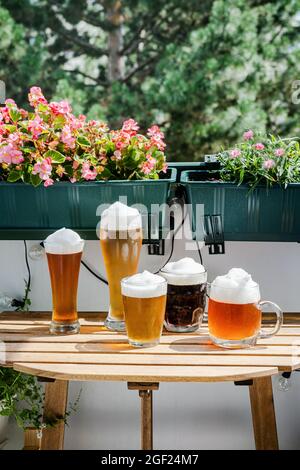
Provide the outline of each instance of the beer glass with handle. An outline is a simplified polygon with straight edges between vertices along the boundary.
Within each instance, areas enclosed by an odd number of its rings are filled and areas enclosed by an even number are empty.
[[[261,301],[259,285],[253,281],[250,275],[240,268],[234,268],[229,271],[227,275],[217,277],[210,286],[209,293],[208,318],[208,327],[210,337],[214,343],[222,347],[229,348],[243,348],[255,345],[258,338],[270,338],[278,332],[283,322],[283,313],[278,305],[269,301]],[[275,312],[277,319],[275,326],[272,330],[261,330],[262,316],[262,311],[266,305],[271,306],[273,312]]]
[[[178,333],[183,332],[191,332],[197,330],[200,326],[202,322],[206,301],[206,291],[207,273],[204,267],[191,258],[186,257],[177,261],[167,263],[159,273],[167,280],[168,286],[168,290],[166,311],[165,320],[165,328],[169,331]]]
[[[79,332],[80,326],[78,319],[77,306],[77,292],[81,258],[84,245],[84,242],[77,233],[69,229],[62,228],[49,236],[45,241],[44,244],[47,257],[52,289],[52,302],[53,306],[50,330],[51,334],[75,334]]]
[[[105,324],[110,330],[125,331],[124,312],[121,291],[121,279],[136,273],[138,269],[138,265],[142,243],[142,222],[140,213],[137,209],[131,208],[120,202],[116,202],[102,213],[100,227],[100,241],[109,287],[110,301],[109,312]]]
[[[139,347],[148,347],[158,345],[162,331],[166,305],[167,283],[165,279],[161,276],[153,274],[147,271],[143,272],[126,278],[122,280],[121,285],[124,307],[126,327],[129,342],[132,346]]]

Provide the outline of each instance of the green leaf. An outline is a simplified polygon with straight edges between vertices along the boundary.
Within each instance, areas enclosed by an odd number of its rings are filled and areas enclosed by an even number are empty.
[[[20,151],[21,150],[24,153],[30,154],[34,152],[35,150],[35,148],[33,147],[21,147]]]
[[[44,155],[45,158],[49,158],[50,157],[52,161],[52,163],[64,163],[65,161],[65,156],[61,153],[56,150],[48,150]]]
[[[65,117],[60,115],[61,116],[57,116],[54,121],[53,124],[55,130],[62,129],[62,128],[65,124]]]
[[[39,176],[40,175],[36,175],[32,174],[30,176],[30,181],[33,186],[36,187],[40,185],[42,181]]]
[[[85,137],[83,136],[79,136],[77,139],[77,143],[82,147],[87,147],[91,146],[91,144],[89,140]]]
[[[6,125],[4,126],[5,130],[6,130],[11,133],[15,132],[17,128],[16,127],[15,125]]]
[[[16,122],[21,119],[21,113],[15,108],[11,108],[13,109],[9,109],[9,113],[10,117],[13,122]]]
[[[14,182],[19,181],[17,180],[21,179],[21,175],[22,177],[21,171],[17,170],[11,170],[9,174],[7,180],[10,182]]]

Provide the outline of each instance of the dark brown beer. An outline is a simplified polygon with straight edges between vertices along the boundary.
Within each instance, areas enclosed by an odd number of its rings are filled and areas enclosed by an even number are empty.
[[[167,329],[175,328],[178,331],[182,330],[186,332],[186,329],[198,328],[201,323],[204,312],[206,301],[206,283],[190,285],[176,285],[168,284],[168,292],[165,320]]]
[[[77,293],[78,281],[82,252],[76,252],[78,253],[66,254],[59,254],[47,253],[48,263],[52,289],[53,314],[52,319],[54,322],[73,323],[77,321]]]

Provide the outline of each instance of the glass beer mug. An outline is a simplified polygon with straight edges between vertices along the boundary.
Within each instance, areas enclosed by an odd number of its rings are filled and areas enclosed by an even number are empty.
[[[258,338],[270,338],[278,332],[283,322],[283,313],[279,306],[273,302],[260,300],[260,292],[259,285],[253,281],[250,275],[243,270],[238,268],[232,268],[226,276],[218,276],[210,286],[209,291],[208,316],[208,326],[210,338],[215,344],[225,348],[243,348],[255,345]],[[262,311],[267,304],[276,313],[277,319],[275,327],[271,330],[261,330],[262,316]]]
[[[140,254],[142,243],[142,223],[141,216],[138,210],[127,206],[117,201],[102,213],[100,227],[100,241],[109,287],[110,303],[108,316],[105,322],[106,327],[112,330],[121,331],[125,331],[124,310],[121,291],[121,279],[137,273]]]

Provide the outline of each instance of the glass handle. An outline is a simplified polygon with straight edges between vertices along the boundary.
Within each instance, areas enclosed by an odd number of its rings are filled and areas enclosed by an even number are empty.
[[[266,305],[270,305],[273,309],[276,314],[277,319],[276,324],[274,327],[274,329],[268,332],[262,329],[259,334],[259,338],[269,338],[275,335],[280,329],[283,323],[283,313],[281,309],[278,305],[273,302],[269,301],[262,301],[257,304],[260,308]]]

